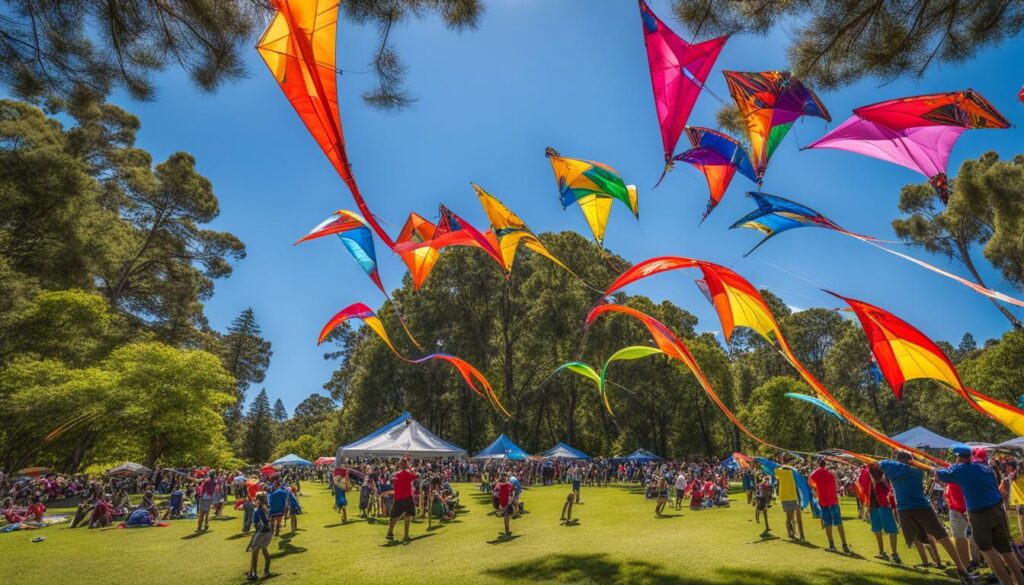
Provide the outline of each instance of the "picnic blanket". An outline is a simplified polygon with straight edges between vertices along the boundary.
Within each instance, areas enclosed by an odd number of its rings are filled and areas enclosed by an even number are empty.
[[[44,516],[41,522],[24,521],[0,527],[0,533],[4,533],[23,530],[34,530],[68,522],[70,519],[68,514],[61,514],[59,515],[52,515]]]

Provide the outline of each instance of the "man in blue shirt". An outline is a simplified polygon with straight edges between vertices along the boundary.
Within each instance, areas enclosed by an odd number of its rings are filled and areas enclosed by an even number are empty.
[[[972,531],[972,536],[981,552],[1001,583],[1024,585],[1024,578],[1019,561],[1013,551],[1002,498],[996,477],[992,469],[980,461],[972,460],[972,450],[968,445],[958,444],[950,448],[956,456],[956,463],[948,468],[937,470],[935,475],[940,482],[958,485],[963,494]]]
[[[289,492],[278,482],[275,482],[273,491],[268,494],[268,503],[271,525],[274,531],[275,535],[279,535],[281,527],[288,501]]]
[[[949,538],[945,528],[939,519],[924,491],[924,471],[909,464],[914,460],[908,451],[896,450],[894,460],[880,460],[878,465],[887,476],[895,494],[897,513],[908,546],[922,545],[941,545],[953,560],[962,579],[966,577],[966,569]],[[942,565],[934,548],[932,552],[936,565]],[[919,546],[918,550],[922,557],[922,563],[927,564],[923,549]]]

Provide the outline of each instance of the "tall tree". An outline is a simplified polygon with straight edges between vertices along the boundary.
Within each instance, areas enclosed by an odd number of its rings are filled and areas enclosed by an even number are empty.
[[[274,445],[274,419],[266,389],[262,389],[258,395],[253,399],[246,417],[246,426],[242,452],[244,457],[249,461],[255,463],[267,462],[271,457]]]
[[[235,402],[225,411],[225,422],[227,426],[229,442],[233,443],[238,438],[242,420],[242,407],[245,402],[246,391],[250,385],[263,382],[272,354],[271,343],[262,338],[260,328],[256,320],[253,309],[249,307],[233,320],[226,332],[219,340],[220,355],[225,367],[235,377]]]
[[[288,420],[288,413],[286,408],[283,403],[283,402],[280,398],[275,401],[272,412],[274,421],[278,423],[282,423]]]

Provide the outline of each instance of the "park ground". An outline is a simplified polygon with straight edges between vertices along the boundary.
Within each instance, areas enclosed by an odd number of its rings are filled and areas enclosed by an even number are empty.
[[[917,584],[952,582],[945,571],[888,564],[873,558],[877,551],[867,524],[857,520],[854,501],[843,501],[844,520],[854,555],[826,552],[827,541],[818,521],[805,514],[806,543],[793,543],[783,538],[763,539],[742,493],[733,495],[732,508],[697,511],[668,509],[665,518],[655,518],[653,501],[645,500],[640,487],[583,488],[583,503],[573,510],[580,522],[566,526],[558,521],[567,490],[565,486],[537,487],[525,491],[524,500],[528,513],[513,522],[513,538],[498,537],[502,521],[491,514],[489,497],[470,484],[458,485],[464,509],[455,521],[428,529],[425,521],[413,523],[411,544],[387,543],[385,522],[368,523],[350,510],[350,523],[342,525],[332,508],[333,499],[324,485],[304,482],[299,532],[272,541],[272,584],[513,584],[540,583],[614,585],[765,584]],[[144,583],[148,585],[213,585],[243,583],[248,564],[247,537],[240,534],[241,512],[225,509],[226,518],[211,522],[210,531],[196,534],[194,521],[173,521],[169,527],[138,529],[69,529],[66,524],[40,530],[0,534],[0,565],[5,585]],[[770,508],[772,528],[785,537],[780,505]],[[916,563],[917,555],[900,544],[904,562]],[[49,513],[71,512],[53,506]],[[35,536],[46,536],[43,542],[30,542]]]

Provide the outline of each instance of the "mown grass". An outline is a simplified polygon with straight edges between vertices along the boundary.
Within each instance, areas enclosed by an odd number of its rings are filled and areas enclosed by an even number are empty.
[[[665,518],[654,517],[654,505],[635,487],[583,488],[583,504],[574,509],[579,524],[564,526],[558,520],[567,487],[536,487],[524,493],[528,513],[513,522],[513,539],[498,538],[501,521],[490,514],[489,496],[468,485],[460,485],[464,509],[456,520],[428,531],[426,521],[412,526],[412,543],[405,545],[385,542],[386,523],[358,521],[343,525],[331,508],[332,499],[323,485],[306,483],[299,533],[274,540],[271,546],[274,576],[266,580],[274,584],[359,584],[544,583],[613,585],[764,584],[919,584],[951,581],[944,571],[895,566],[875,559],[876,545],[867,525],[855,519],[854,502],[843,502],[846,527],[855,555],[849,556],[825,552],[826,540],[818,522],[805,515],[805,527],[809,543],[798,544],[782,539],[761,540],[752,509],[736,494],[731,509],[669,511]],[[241,512],[228,511],[231,517],[212,522],[209,532],[194,535],[194,521],[175,521],[167,528],[72,530],[63,525],[42,530],[0,534],[0,581],[6,585],[145,583],[149,585],[192,584],[213,585],[242,583],[247,569],[246,537],[240,534]],[[775,505],[770,512],[775,533],[784,535],[781,507]],[[903,559],[915,563],[916,553],[906,549]],[[31,543],[34,536],[46,536],[45,542]]]

